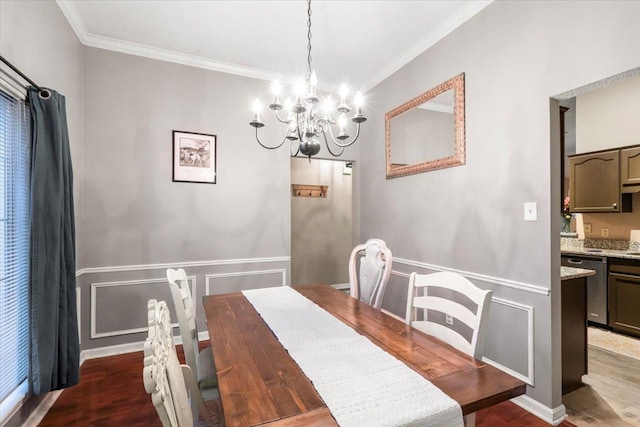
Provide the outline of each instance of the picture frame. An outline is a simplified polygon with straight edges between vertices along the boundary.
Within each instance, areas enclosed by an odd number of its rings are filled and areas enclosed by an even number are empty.
[[[216,184],[217,139],[216,135],[192,132],[173,130],[173,182],[205,183],[210,184]]]

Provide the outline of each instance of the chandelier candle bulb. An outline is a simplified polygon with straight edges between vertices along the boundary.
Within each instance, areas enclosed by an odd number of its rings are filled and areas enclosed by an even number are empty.
[[[347,95],[348,95],[348,88],[346,84],[342,84],[340,90],[341,104],[345,104]]]
[[[281,92],[281,88],[280,84],[278,80],[275,80],[272,84],[272,92],[274,96],[272,103],[269,106],[270,109],[277,111],[281,109],[282,109],[282,104],[280,104],[279,100],[279,96]]]
[[[253,109],[255,114],[254,119],[254,120],[250,122],[251,126],[255,127],[256,129],[264,126],[264,124],[260,121],[259,114],[261,110],[261,104],[259,100],[255,98],[253,105]]]

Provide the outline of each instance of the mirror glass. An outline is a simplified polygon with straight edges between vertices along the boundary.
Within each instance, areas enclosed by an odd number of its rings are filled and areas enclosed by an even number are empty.
[[[461,74],[411,100],[386,114],[385,119],[387,159],[387,178],[391,178],[465,164],[464,136],[464,74]]]

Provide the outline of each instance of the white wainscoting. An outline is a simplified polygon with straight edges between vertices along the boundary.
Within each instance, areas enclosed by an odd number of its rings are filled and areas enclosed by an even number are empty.
[[[526,337],[526,346],[527,368],[525,372],[519,371],[509,366],[509,361],[496,360],[486,357],[482,357],[484,361],[502,370],[532,386],[534,385],[535,372],[534,319],[534,307],[501,298],[492,297],[492,305],[496,304],[513,311],[515,316],[522,315],[526,316],[526,331],[522,330],[522,336]],[[493,285],[505,286],[517,289],[521,291],[539,294],[543,293],[540,288],[518,282],[513,282],[484,275],[472,274],[467,274],[461,270],[449,269],[445,267],[413,261],[401,259],[397,263],[397,257],[392,262],[433,271],[446,271],[460,274],[472,281],[477,281],[489,283]],[[392,270],[392,275],[407,279],[407,286],[410,274],[403,272]],[[496,313],[496,308],[491,311]],[[513,284],[518,283],[518,287]]]
[[[526,333],[527,343],[527,372],[520,372],[515,370],[498,361],[493,360],[487,357],[483,357],[483,361],[497,367],[502,370],[534,387],[534,362],[535,358],[534,349],[534,307],[525,305],[500,298],[492,297],[492,303],[500,305],[509,309],[520,311],[526,318],[527,329]]]
[[[78,311],[78,323],[80,331],[82,307],[90,306],[90,339],[96,339],[123,336],[147,331],[147,325],[138,321],[130,322],[135,324],[128,325],[117,328],[100,326],[104,324],[101,320],[105,320],[104,316],[106,304],[103,292],[110,288],[118,287],[124,290],[134,286],[148,286],[150,290],[157,286],[165,287],[168,296],[168,284],[164,273],[167,268],[178,268],[206,270],[229,270],[238,265],[237,271],[205,274],[205,290],[198,287],[195,277],[203,273],[188,276],[194,302],[198,301],[198,294],[202,293],[207,294],[216,290],[212,283],[217,279],[235,277],[256,277],[256,286],[263,286],[265,275],[277,275],[276,284],[287,285],[287,268],[256,270],[238,270],[253,264],[278,264],[290,262],[290,257],[263,257],[255,258],[232,259],[133,265],[102,267],[81,269],[76,272],[77,282],[82,285],[76,287]],[[91,292],[82,292],[82,288],[87,285],[87,275],[98,275],[100,281],[90,283]],[[123,273],[127,280],[109,280],[111,274],[115,274],[118,279],[122,279]],[[195,303],[196,311],[202,310],[201,305]],[[141,275],[146,277],[138,279],[134,278]],[[173,327],[178,327],[176,322]],[[157,272],[153,270],[162,270]]]
[[[137,333],[147,331],[148,327],[146,324],[136,327],[125,329],[105,331],[97,332],[97,326],[98,321],[97,316],[97,307],[100,303],[99,298],[100,294],[99,290],[105,288],[121,287],[140,286],[162,286],[168,288],[168,283],[166,278],[159,278],[157,279],[133,280],[95,283],[91,283],[91,339],[110,337]],[[195,276],[188,276],[188,279],[192,293],[192,297],[195,301],[196,280]],[[177,322],[172,324],[173,327],[178,327]]]

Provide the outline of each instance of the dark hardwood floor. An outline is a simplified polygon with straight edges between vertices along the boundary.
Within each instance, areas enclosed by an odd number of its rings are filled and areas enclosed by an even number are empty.
[[[133,353],[85,361],[81,369],[81,379],[80,384],[63,392],[39,425],[43,427],[66,426],[161,426],[149,395],[145,392],[142,379],[143,357],[141,352]],[[506,402],[478,412],[476,422],[477,427],[547,427],[548,424],[512,403]],[[560,426],[569,427],[573,424],[565,422]],[[179,358],[183,359],[179,348]]]

